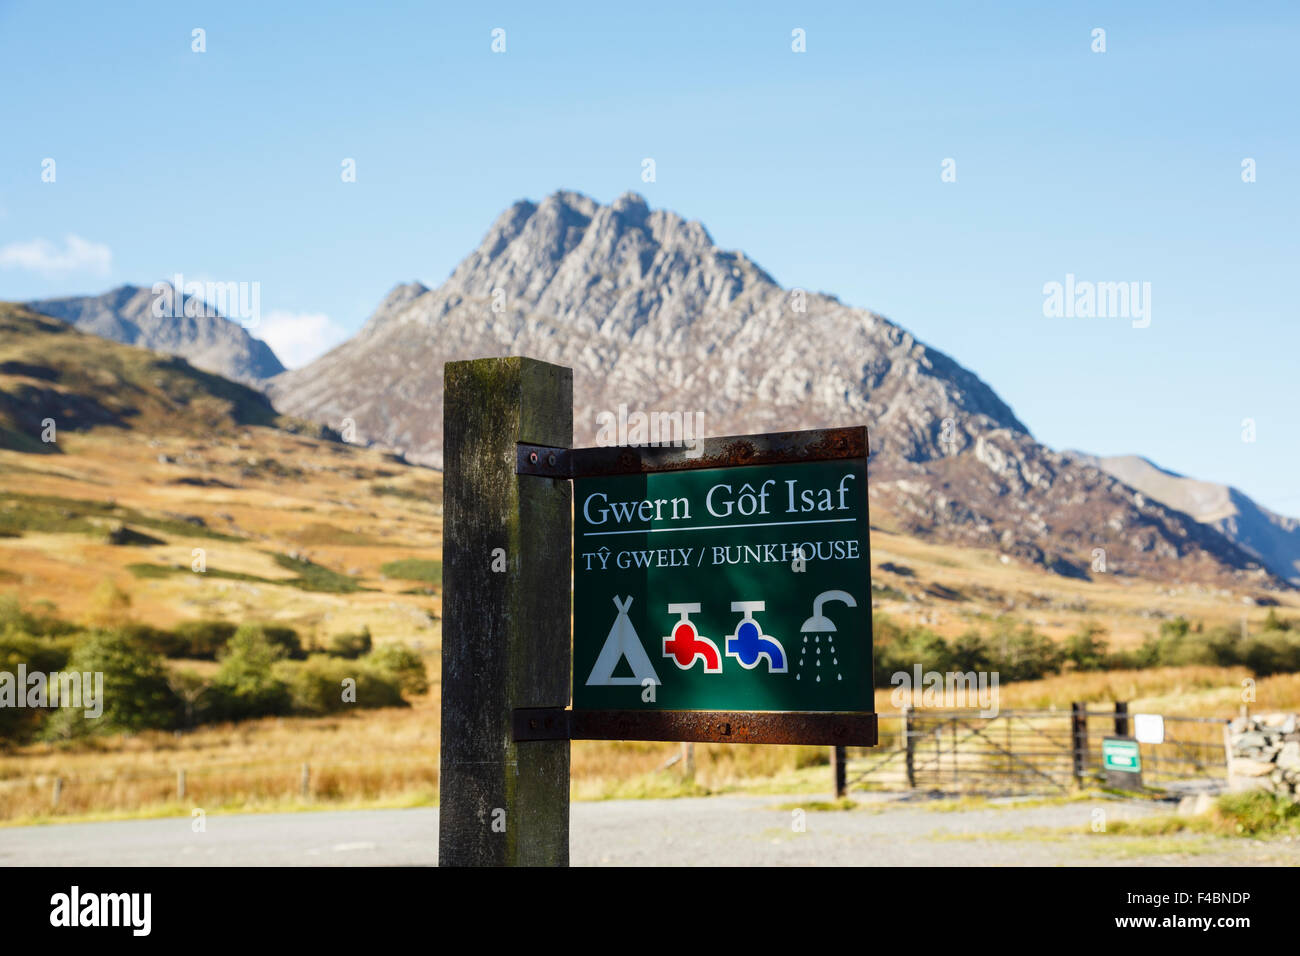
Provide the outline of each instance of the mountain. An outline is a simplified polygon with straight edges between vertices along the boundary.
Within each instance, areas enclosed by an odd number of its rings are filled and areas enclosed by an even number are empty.
[[[1194,479],[1163,469],[1146,459],[1135,455],[1100,457],[1078,454],[1080,459],[1093,464],[1149,497],[1169,507],[1188,514],[1200,523],[1211,526],[1257,558],[1262,565],[1292,584],[1300,587],[1300,519],[1282,516],[1262,507],[1240,491],[1230,486]]]
[[[441,465],[443,364],[450,360],[520,353],[574,368],[576,443],[595,444],[600,412],[616,413],[623,403],[633,410],[702,413],[705,434],[718,435],[866,423],[870,433],[873,519],[903,531],[998,550],[1005,556],[1081,578],[1101,571],[1160,579],[1277,586],[1281,583],[1252,556],[1211,528],[1142,495],[1099,468],[1070,459],[1039,444],[1005,402],[979,377],[882,316],[843,304],[832,295],[784,288],[743,253],[718,249],[704,226],[666,210],[651,210],[641,196],[629,192],[607,206],[575,192],[558,192],[539,203],[518,201],[497,218],[479,245],[437,289],[414,283],[394,287],[355,337],[312,363],[272,379],[268,392],[279,409],[339,427],[350,418],[358,439],[394,448],[416,462]]]
[[[336,437],[318,427],[280,417],[262,392],[190,366],[184,359],[124,345],[78,331],[67,323],[14,303],[0,303],[0,448],[26,452],[57,454],[63,451],[59,436],[105,426],[144,432],[150,435],[177,434],[209,436],[230,433],[243,426],[257,425],[328,438]]]
[[[177,296],[172,286],[167,285],[168,292],[155,296],[153,290],[127,284],[100,295],[41,300],[26,303],[33,310],[68,322],[80,330],[122,343],[182,357],[196,367],[248,385],[260,385],[263,381],[284,371],[284,367],[268,345],[250,335],[241,325],[221,315],[212,305],[192,296]],[[172,297],[179,300],[175,310],[169,307]],[[160,308],[155,308],[155,299],[161,299]]]

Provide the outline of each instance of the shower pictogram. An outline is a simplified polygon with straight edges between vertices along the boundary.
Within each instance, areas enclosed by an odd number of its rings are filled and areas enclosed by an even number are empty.
[[[830,672],[834,669],[836,681],[843,681],[842,673],[839,669],[839,654],[834,645],[833,633],[837,630],[835,624],[824,614],[823,607],[827,602],[836,601],[844,603],[849,607],[856,607],[857,603],[851,594],[841,590],[828,590],[820,594],[814,599],[812,616],[805,621],[801,627],[803,638],[796,676],[796,680],[802,680],[805,665],[808,665],[810,675],[817,683],[821,683],[823,672],[830,680]],[[813,645],[808,644],[809,634],[813,635]],[[814,651],[814,655],[808,656],[810,645]],[[820,670],[826,661],[826,671]],[[824,635],[826,644],[821,643]]]

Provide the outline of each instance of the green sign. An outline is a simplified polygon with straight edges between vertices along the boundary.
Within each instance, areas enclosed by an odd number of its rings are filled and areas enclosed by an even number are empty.
[[[574,479],[574,710],[873,711],[866,465],[862,458]]]
[[[1130,773],[1141,773],[1141,762],[1139,746],[1137,740],[1121,738],[1103,738],[1102,748],[1103,770]]]

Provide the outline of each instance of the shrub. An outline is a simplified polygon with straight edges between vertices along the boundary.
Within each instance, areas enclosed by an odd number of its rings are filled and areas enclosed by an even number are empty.
[[[239,627],[229,641],[221,658],[221,665],[213,682],[213,714],[230,720],[284,714],[290,709],[290,695],[285,685],[273,672],[273,666],[286,656],[284,646],[272,641],[261,626],[245,624]]]
[[[178,670],[170,673],[168,677],[169,685],[180,706],[182,726],[191,727],[204,721],[213,711],[218,698],[213,692],[213,682],[190,670]]]
[[[17,679],[20,665],[25,666],[27,671],[46,673],[63,669],[69,657],[70,645],[69,640],[40,638],[4,630],[0,635],[0,671],[12,675],[15,704],[18,694],[27,694],[27,687],[19,684]],[[37,732],[49,712],[33,708],[0,705],[0,741],[21,742],[28,740]]]
[[[369,708],[405,705],[398,682],[393,676],[363,663],[322,655],[313,655],[304,662],[281,662],[274,667],[275,677],[287,687],[293,712],[308,714],[322,714],[338,712],[349,707]]]
[[[413,650],[401,644],[386,644],[376,648],[365,658],[365,663],[394,680],[403,692],[412,695],[422,695],[429,691],[429,683],[423,659]]]
[[[174,628],[172,652],[164,651],[166,656],[210,660],[215,660],[236,631],[236,624],[219,620],[196,620],[183,622]]]
[[[178,653],[181,648],[180,642],[174,632],[140,623],[128,623],[117,629],[151,653],[166,657],[185,656]]]
[[[1270,608],[1266,616],[1263,626],[1264,631],[1290,631],[1293,626],[1291,621],[1280,619],[1274,608]]]
[[[23,634],[9,633],[0,635],[0,670],[16,674],[18,665],[23,663],[29,671],[49,672],[64,669],[71,652],[73,642],[69,639],[52,639],[35,637]]]
[[[332,656],[349,659],[356,659],[370,652],[372,648],[372,639],[368,627],[363,627],[360,631],[353,633],[345,633],[332,636],[327,644],[326,653]]]
[[[53,605],[48,602],[37,602],[38,610],[24,610],[18,598],[12,595],[0,596],[0,634],[15,633],[41,637],[53,637],[71,634],[77,630],[77,626],[56,617],[53,613]]]
[[[991,669],[992,655],[988,642],[978,631],[970,630],[957,637],[951,644],[949,655],[949,663],[952,670],[964,672],[975,671],[985,671]]]
[[[1273,836],[1285,833],[1300,833],[1300,805],[1285,795],[1275,794],[1260,790],[1224,794],[1217,799],[1215,811],[1218,819],[1240,835],[1251,837]]]
[[[283,649],[286,657],[299,660],[307,658],[297,631],[293,628],[281,625],[261,624],[244,624],[240,628],[252,627],[259,628],[269,641]]]
[[[102,714],[98,717],[87,717],[83,708],[61,707],[53,711],[44,733],[46,739],[66,739],[94,734],[131,733],[147,729],[162,729],[174,726],[178,715],[178,703],[170,688],[164,666],[159,658],[121,631],[97,631],[88,633],[74,647],[63,669],[82,673],[103,674]]]
[[[107,629],[119,628],[129,622],[131,601],[130,596],[110,579],[104,578],[91,594],[91,606],[87,616],[88,621],[92,627]]]
[[[238,626],[224,622],[214,621],[210,622],[193,622],[208,625],[202,632],[203,644],[195,643],[191,648],[196,652],[201,650],[206,652],[209,646],[215,644],[215,653],[211,656],[219,658],[223,647],[228,647],[241,635],[259,635],[272,645],[281,649],[284,657],[295,659],[305,659],[306,655],[298,632],[292,627],[259,622],[246,622]],[[198,657],[202,655],[195,653],[184,655]]]
[[[1084,624],[1081,630],[1066,639],[1063,646],[1064,660],[1073,664],[1076,670],[1085,671],[1103,670],[1108,666],[1107,645],[1105,640],[1106,628],[1092,621]]]
[[[1267,631],[1240,644],[1239,650],[1240,662],[1259,676],[1300,671],[1300,636],[1283,631]]]
[[[1064,659],[1063,650],[1046,636],[1035,633],[1027,623],[1012,631],[1008,623],[998,622],[998,629],[990,640],[994,658],[992,667],[998,671],[1002,682],[1028,680],[1033,680],[1061,670]]]

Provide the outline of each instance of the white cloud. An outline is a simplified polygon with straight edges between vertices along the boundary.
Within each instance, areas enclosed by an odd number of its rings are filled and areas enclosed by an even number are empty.
[[[111,250],[106,244],[92,242],[75,235],[67,235],[61,249],[57,243],[44,239],[13,242],[0,247],[0,268],[20,269],[51,277],[87,273],[98,276],[106,276],[110,273],[112,256]]]
[[[347,331],[323,313],[301,313],[277,310],[263,315],[258,325],[250,331],[272,348],[286,368],[297,368],[308,363],[349,337]]]

